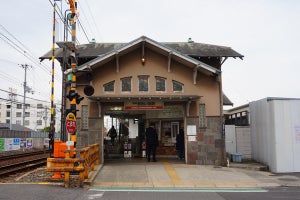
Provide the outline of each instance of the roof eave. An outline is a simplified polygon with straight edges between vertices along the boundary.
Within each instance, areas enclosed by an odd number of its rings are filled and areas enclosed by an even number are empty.
[[[141,36],[141,37],[117,49],[100,56],[78,67],[80,70],[84,69],[88,67],[91,67],[97,63],[112,57],[142,42],[146,42],[154,46],[163,50],[169,54],[171,53],[171,54],[176,56],[191,63],[197,67],[202,67],[202,68],[215,74],[219,74],[222,72],[221,71],[213,67],[202,62],[185,55],[182,54],[173,49],[167,47],[145,36]]]

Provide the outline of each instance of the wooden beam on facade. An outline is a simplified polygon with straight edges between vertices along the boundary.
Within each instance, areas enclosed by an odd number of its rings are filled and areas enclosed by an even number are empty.
[[[101,102],[99,101],[97,101],[98,107],[98,112],[99,110],[98,117],[101,118],[101,114],[102,110],[100,109],[102,109]]]
[[[198,71],[198,66],[199,68],[198,64],[195,68],[194,66],[193,73],[193,84],[196,84],[197,77]]]
[[[221,60],[221,64],[220,62],[221,66],[222,66],[224,62],[229,58],[227,57],[225,57],[222,61],[222,57]]]
[[[188,117],[190,116],[189,112],[190,114],[189,110],[190,112],[190,107],[191,101],[187,101],[186,106],[186,116]]]
[[[119,73],[119,55],[117,51],[116,56],[116,72]]]
[[[168,55],[168,72],[171,72],[171,63],[172,51],[170,51]]]

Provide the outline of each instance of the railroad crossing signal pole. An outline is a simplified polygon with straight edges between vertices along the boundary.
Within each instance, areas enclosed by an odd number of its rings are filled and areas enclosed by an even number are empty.
[[[55,117],[54,100],[54,70],[55,52],[55,30],[56,12],[56,4],[54,1],[53,10],[53,25],[52,44],[52,70],[51,77],[52,75],[51,88],[51,113],[50,126],[49,137],[49,141],[50,157],[52,157],[54,150],[54,143],[55,125]]]
[[[76,22],[75,18],[77,14],[77,4],[76,0],[69,0],[70,9],[72,14],[71,16],[72,34],[72,47],[71,52],[72,50],[71,57],[71,64],[72,74],[71,89],[69,95],[70,101],[70,109],[72,113],[76,116],[76,99],[78,95],[77,93],[76,86],[76,75],[77,69],[76,50]],[[72,137],[72,141],[76,142],[76,135]]]

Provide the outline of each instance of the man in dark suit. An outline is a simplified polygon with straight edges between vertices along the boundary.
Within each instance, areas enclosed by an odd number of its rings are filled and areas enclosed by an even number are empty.
[[[156,162],[156,148],[158,144],[158,136],[157,132],[155,128],[155,124],[153,123],[151,123],[149,127],[146,130],[146,156],[149,163],[150,161],[150,157],[152,152],[152,156],[153,162]]]

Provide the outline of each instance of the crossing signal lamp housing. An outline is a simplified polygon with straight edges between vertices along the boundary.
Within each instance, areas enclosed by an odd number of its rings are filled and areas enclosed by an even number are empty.
[[[76,96],[76,104],[80,104],[80,103],[84,98],[85,97],[81,97],[78,93]]]
[[[85,97],[81,97],[78,93],[77,91],[71,90],[70,90],[68,94],[66,96],[71,102],[74,98],[76,100],[76,104],[80,104],[80,103],[84,98]]]
[[[87,96],[92,96],[94,93],[94,87],[90,85],[86,85],[84,89],[84,94]]]
[[[69,93],[65,96],[71,101],[76,97],[77,93],[77,92],[73,90],[69,90]]]

